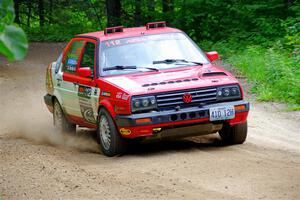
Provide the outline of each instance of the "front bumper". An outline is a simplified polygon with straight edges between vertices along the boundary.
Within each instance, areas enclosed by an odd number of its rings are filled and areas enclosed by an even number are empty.
[[[245,122],[247,118],[250,105],[249,103],[243,100],[238,101],[226,102],[207,105],[199,107],[193,107],[176,110],[165,111],[136,114],[128,115],[116,115],[116,123],[120,132],[123,137],[132,138],[144,136],[151,136],[159,130],[173,129],[180,127],[180,132],[186,132],[181,128],[186,126],[186,129],[195,125],[199,125],[210,124],[210,125],[223,124],[225,121],[231,125]],[[209,108],[223,106],[227,106],[230,105],[236,108],[236,106],[243,106],[243,109],[235,109],[235,118],[223,121],[218,121],[210,122],[209,117]],[[218,131],[216,127],[212,126],[209,130],[204,133],[209,134],[210,130],[214,132]],[[143,122],[138,119],[148,119]],[[196,127],[200,135],[199,128],[202,127]]]

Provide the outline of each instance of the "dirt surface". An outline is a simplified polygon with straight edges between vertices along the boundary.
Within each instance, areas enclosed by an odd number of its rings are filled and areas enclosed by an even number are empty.
[[[217,135],[167,142],[154,143],[135,147],[126,155],[120,157],[108,158],[102,155],[97,144],[94,139],[94,133],[86,130],[78,130],[76,135],[58,135],[53,131],[52,118],[43,102],[45,68],[48,63],[56,58],[62,48],[62,44],[31,44],[29,54],[23,62],[8,63],[2,59],[0,65],[0,199],[61,199],[273,199],[300,199],[300,112],[284,112],[281,104],[257,103],[249,96],[251,102],[251,110],[248,123],[249,128],[247,141],[243,145],[227,146],[221,146]]]

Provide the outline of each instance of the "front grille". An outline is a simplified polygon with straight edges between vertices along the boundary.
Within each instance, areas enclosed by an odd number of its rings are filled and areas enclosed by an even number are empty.
[[[184,90],[167,93],[160,94],[156,95],[156,97],[158,109],[173,108],[177,106],[184,107],[189,107],[197,105],[200,105],[200,103],[205,104],[212,103],[217,101],[217,88],[213,87],[215,88],[204,88],[198,89]],[[188,93],[192,95],[192,101],[189,103],[184,103],[183,100],[183,95],[185,94]]]

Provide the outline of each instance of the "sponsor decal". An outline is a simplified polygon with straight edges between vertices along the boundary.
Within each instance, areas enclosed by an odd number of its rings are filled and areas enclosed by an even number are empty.
[[[122,128],[119,130],[122,135],[130,135],[131,134],[131,130],[129,129]]]
[[[84,119],[88,122],[92,123],[96,123],[93,112],[92,107],[83,105],[80,105],[80,107],[81,113]]]
[[[98,92],[97,88],[95,88],[94,91],[94,95],[96,96]]]
[[[128,100],[130,95],[125,94],[127,93],[117,92],[116,97],[118,99]]]
[[[87,86],[79,85],[78,90],[79,103],[80,109],[82,116],[83,117],[85,121],[95,124],[96,122],[93,111],[91,102],[89,100],[91,99],[92,89],[91,87]]]
[[[78,88],[78,96],[81,97],[90,99],[91,98],[92,88],[90,87],[88,87],[80,85]]]
[[[66,69],[71,72],[75,72],[76,71],[77,61],[76,59],[70,58],[67,60]]]
[[[67,65],[77,65],[77,60],[72,58],[69,58],[67,61]]]
[[[127,109],[125,107],[121,106],[122,107],[118,106],[115,106],[115,111],[117,112],[121,111],[125,111]]]
[[[101,95],[106,97],[110,97],[111,95],[111,93],[107,91],[103,91]]]
[[[68,71],[75,72],[76,70],[76,66],[73,66],[67,65],[66,68]]]
[[[120,99],[122,96],[122,92],[117,92],[116,97],[118,99]]]

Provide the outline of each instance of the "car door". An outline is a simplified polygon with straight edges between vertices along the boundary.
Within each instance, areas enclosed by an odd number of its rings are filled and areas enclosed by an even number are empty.
[[[96,61],[97,57],[96,54],[97,42],[94,40],[90,39],[86,39],[86,41],[80,61],[78,68],[90,68],[92,73],[92,77],[79,77],[78,75],[78,101],[80,109],[81,116],[83,120],[87,123],[95,124],[97,116],[100,91],[100,90],[96,85],[95,78],[96,80]]]
[[[56,74],[57,84],[60,86],[57,88],[61,101],[61,105],[65,113],[70,119],[75,118],[75,119],[81,116],[81,113],[78,101],[78,94],[77,73],[76,71],[79,64],[78,62],[80,59],[85,43],[85,41],[80,39],[73,39],[66,48],[63,55],[62,62],[62,66],[60,71]]]

